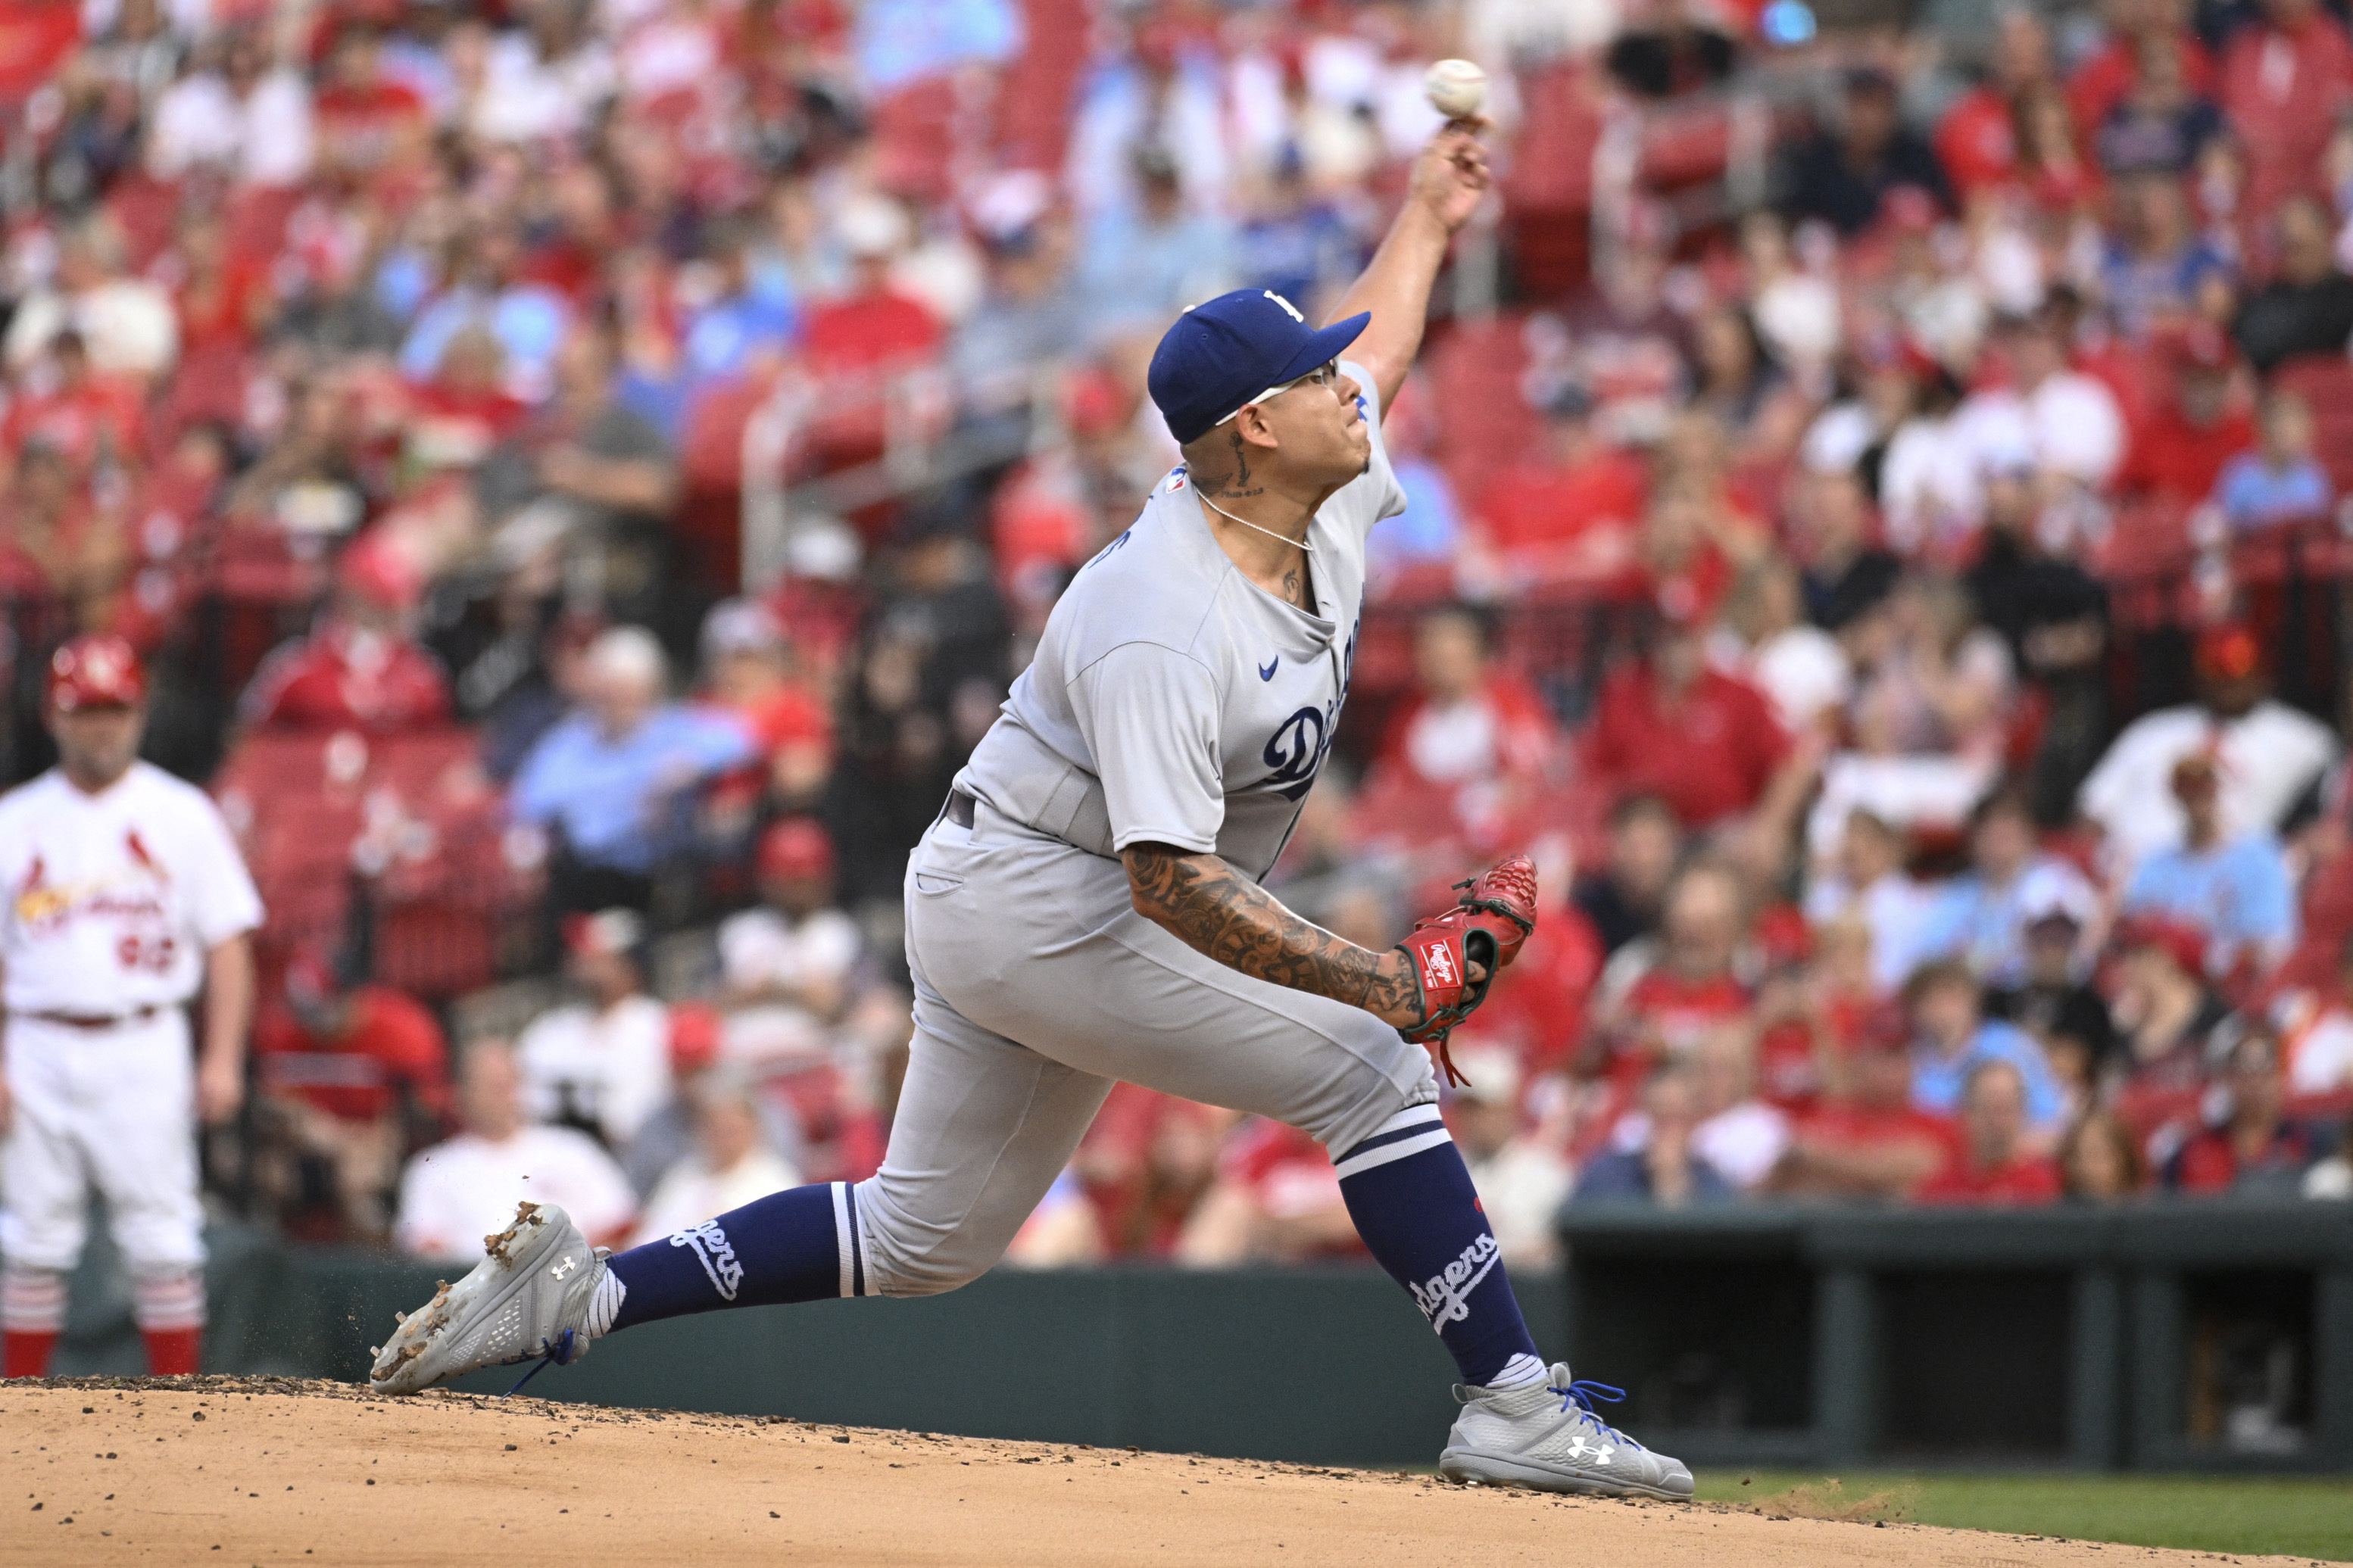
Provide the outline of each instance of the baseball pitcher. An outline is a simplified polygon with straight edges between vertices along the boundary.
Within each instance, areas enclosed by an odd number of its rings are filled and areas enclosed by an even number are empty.
[[[89,1188],[100,1191],[132,1279],[134,1313],[155,1374],[197,1373],[206,1309],[195,1124],[227,1120],[239,1106],[254,981],[249,933],[261,923],[262,905],[224,821],[205,794],[136,758],[144,721],[145,679],[134,649],[116,636],[88,636],[69,642],[53,655],[47,676],[47,721],[59,749],[57,767],[0,798],[0,949],[6,1016],[0,1041],[0,1319],[6,1377],[44,1376],[63,1321],[67,1278],[83,1248]],[[204,1047],[192,1055],[186,1007],[205,990]]]
[[[910,860],[904,890],[916,1032],[886,1160],[874,1178],[778,1194],[654,1244],[607,1258],[554,1206],[527,1205],[482,1265],[406,1321],[374,1365],[376,1387],[406,1392],[493,1362],[572,1359],[591,1340],[644,1321],[730,1306],[952,1290],[989,1268],[1057,1176],[1116,1079],[1266,1116],[1307,1130],[1331,1152],[1350,1213],[1372,1255],[1404,1286],[1461,1367],[1463,1406],[1440,1463],[1451,1477],[1568,1491],[1689,1497],[1690,1472],[1601,1423],[1589,1402],[1617,1394],[1539,1360],[1440,1109],[1430,1052],[1520,948],[1535,915],[1534,868],[1523,857],[1467,883],[1463,900],[1385,953],[1356,947],[1293,915],[1262,888],[1324,760],[1349,683],[1372,525],[1405,506],[1378,429],[1419,347],[1430,291],[1449,242],[1490,184],[1475,125],[1454,121],[1416,162],[1405,206],[1331,323],[1317,329],[1272,292],[1239,290],[1194,308],[1169,328],[1152,362],[1148,388],[1185,455],[1129,528],[1080,572],[1053,611],[1035,657]]]

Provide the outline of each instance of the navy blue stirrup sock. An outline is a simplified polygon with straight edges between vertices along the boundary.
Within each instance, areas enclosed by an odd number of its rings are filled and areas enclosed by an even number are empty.
[[[1485,1386],[1542,1375],[1543,1366],[1500,1261],[1497,1246],[1462,1160],[1433,1103],[1402,1110],[1374,1134],[1335,1157],[1344,1199],[1360,1236],[1376,1260],[1408,1290],[1453,1356],[1465,1384]]]
[[[640,1322],[734,1307],[797,1302],[833,1297],[875,1294],[852,1184],[836,1183],[799,1187],[766,1196],[690,1229],[615,1255],[591,1315],[590,1332],[598,1336]],[[607,1290],[619,1298],[609,1303],[602,1299]]]

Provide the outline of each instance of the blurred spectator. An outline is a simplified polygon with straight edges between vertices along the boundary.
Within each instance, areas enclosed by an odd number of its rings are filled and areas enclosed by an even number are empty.
[[[2101,268],[2101,287],[2118,330],[2137,340],[2165,327],[2178,328],[2227,315],[2233,301],[2232,260],[2213,240],[2198,234],[2178,172],[2165,168],[2132,173],[2119,181],[2114,193],[2122,220],[2116,238],[2111,241]]]
[[[1926,1204],[2036,1205],[2055,1201],[2063,1190],[2059,1168],[2052,1159],[2028,1152],[2025,1078],[2010,1060],[1988,1058],[1979,1060],[1968,1072],[1959,1111],[1961,1139],[1955,1158],[1917,1189],[1915,1199]]]
[[[1614,1149],[1591,1160],[1578,1174],[1572,1202],[1579,1205],[1635,1202],[1671,1207],[1731,1200],[1736,1194],[1731,1183],[1694,1147],[1693,1136],[1698,1119],[1698,1096],[1688,1068],[1670,1066],[1660,1068],[1644,1084],[1641,1097],[1641,1137],[1638,1148]]]
[[[1517,1061],[1507,1052],[1473,1046],[1455,1048],[1454,1058],[1468,1082],[1457,1088],[1449,1104],[1449,1126],[1459,1145],[1506,1266],[1515,1268],[1552,1268],[1560,1256],[1555,1219],[1574,1182],[1567,1162],[1523,1128],[1520,1108],[1524,1081]]]
[[[241,184],[284,187],[300,182],[311,168],[314,142],[311,92],[301,73],[272,61],[265,28],[248,24],[229,29],[222,42],[216,68],[194,68],[163,91],[156,102],[147,142],[146,168],[154,178],[169,181],[200,169],[221,170]]]
[[[906,248],[910,226],[903,208],[889,198],[869,194],[853,200],[841,214],[839,226],[853,268],[849,289],[812,310],[806,329],[806,346],[814,370],[833,376],[860,372],[882,373],[903,369],[933,354],[943,343],[944,325],[934,310],[901,288],[893,275],[893,264]]]
[[[1853,692],[1853,671],[1836,637],[1805,619],[1802,584],[1797,570],[1785,559],[1774,556],[1744,574],[1725,603],[1725,622],[1737,636],[1736,643],[1718,635],[1715,657],[1719,666],[1740,672],[1770,700],[1777,718],[1792,735],[1819,730],[1838,721]]]
[[[2264,400],[2261,413],[2259,443],[2253,451],[2242,451],[2225,464],[2215,480],[2212,497],[2233,529],[2252,531],[2280,523],[2327,521],[2335,499],[2333,482],[2315,456],[2312,412],[2301,398],[2291,393],[2274,392]]]
[[[2062,1083],[2089,1093],[2112,1066],[2119,1043],[2106,1004],[2089,981],[2084,926],[2093,914],[2088,890],[2071,894],[2070,885],[2057,877],[2039,877],[2026,888],[2019,910],[2023,934],[2023,961],[2015,978],[1988,992],[1987,1005],[1989,1015],[2016,1025],[2034,1037]]]
[[[282,646],[261,665],[239,704],[244,721],[255,727],[318,730],[355,729],[382,735],[428,728],[451,719],[451,700],[448,678],[437,658],[415,641],[412,628],[424,578],[397,542],[380,527],[349,544],[338,564],[336,597],[309,637]]]
[[[681,345],[688,374],[698,380],[716,380],[744,375],[772,365],[804,329],[788,290],[765,286],[754,273],[750,233],[743,223],[721,223],[709,230],[705,248],[712,271],[712,296],[683,321]],[[904,239],[904,216],[885,201],[879,211],[861,211],[859,219],[844,218],[849,236],[865,246],[868,255],[884,268]],[[828,329],[837,336],[848,336],[839,321]]]
[[[1652,932],[1683,847],[1683,828],[1672,809],[1660,795],[1637,791],[1621,795],[1611,807],[1608,820],[1607,858],[1600,869],[1581,874],[1575,883],[1574,903],[1591,922],[1606,952],[1613,954],[1628,943]]]
[[[2353,49],[2337,17],[2315,0],[2262,0],[2259,20],[2238,30],[2221,58],[2217,96],[2243,149],[2248,169],[2247,202],[2252,211],[2268,212],[2289,193],[2312,191],[2335,123],[2353,100]]]
[[[2200,45],[2185,34],[2168,30],[2115,39],[2105,52],[2112,59],[2120,47],[2131,50],[2124,68],[2137,74],[2091,123],[2096,125],[2094,142],[2101,163],[2113,174],[2158,172],[2179,178],[2189,174],[2208,146],[2225,135],[2227,127],[2220,110],[2206,93],[2211,73]],[[2133,0],[2151,10],[2168,10],[2172,0]],[[2095,61],[2078,72],[2079,81],[2095,69]]]
[[[640,1215],[632,1246],[658,1240],[774,1193],[801,1184],[801,1173],[765,1144],[763,1121],[754,1100],[742,1085],[723,1079],[703,1082],[692,1095],[696,1139],[695,1152],[670,1167],[656,1184]]]
[[[2052,69],[2048,35],[2038,14],[2025,7],[2009,7],[1995,13],[1993,47],[1987,79],[1956,99],[1938,122],[1933,139],[1934,152],[1964,202],[2010,184],[2017,174],[2020,159],[2018,130],[2019,102],[2025,94],[2050,84]]]
[[[1088,219],[1081,233],[1076,281],[1090,324],[1098,334],[1155,323],[1230,287],[1237,262],[1232,231],[1223,219],[1187,204],[1176,159],[1159,142],[1138,143],[1130,157],[1138,195],[1134,205],[1109,207]]]
[[[2226,840],[2221,823],[2220,784],[2214,758],[2194,752],[2174,763],[2171,787],[2189,824],[2183,843],[2154,851],[2139,864],[2123,892],[2124,913],[2150,913],[2200,928],[2207,933],[2206,972],[2221,976],[2244,964],[2249,973],[2267,973],[2290,952],[2298,935],[2294,877],[2278,839],[2260,829]]]
[[[2325,1096],[2353,1092],[2353,933],[2348,933],[2338,944],[2333,985],[2289,988],[2274,1000],[2269,1017],[2280,1038],[2291,1092],[2300,1096]]]
[[[559,830],[564,852],[554,893],[564,906],[577,910],[620,905],[643,908],[650,896],[649,875],[676,834],[666,816],[680,795],[702,780],[751,760],[751,741],[734,721],[676,705],[667,697],[665,658],[652,635],[636,626],[617,626],[600,633],[586,649],[584,705],[546,731],[523,762],[512,785],[511,806],[518,819]]]
[[[1659,937],[1620,952],[1605,976],[1605,994],[1598,1027],[1588,1037],[1586,1066],[1623,1084],[1639,1081],[1661,1062],[1686,1060],[1708,1035],[1745,1026],[1753,997],[1735,971],[1735,962],[1749,925],[1746,889],[1736,873],[1721,862],[1698,861],[1679,872],[1665,897]]]
[[[447,1043],[432,1014],[410,996],[383,984],[344,985],[330,965],[303,954],[289,967],[281,1007],[262,1009],[253,1040],[259,1080],[270,1113],[282,1117],[295,1153],[322,1159],[331,1171],[345,1231],[353,1239],[381,1241],[389,1233],[391,1196],[412,1126],[435,1124],[450,1109]]]
[[[754,794],[768,793],[789,805],[807,803],[820,794],[832,765],[832,716],[799,669],[795,649],[770,608],[752,599],[723,600],[705,617],[701,638],[708,701],[735,718],[756,742],[766,775],[754,781]]]
[[[761,905],[729,916],[717,935],[728,1015],[724,1051],[732,1061],[758,1061],[823,1054],[827,1030],[845,1014],[863,947],[855,923],[834,905],[835,858],[831,841],[821,826],[807,818],[789,818],[772,825],[761,837],[755,855]]]
[[[1362,1247],[1328,1152],[1303,1131],[1255,1117],[1235,1128],[1219,1157],[1218,1178],[1187,1222],[1174,1249],[1176,1262],[1190,1268],[1227,1267],[1250,1261],[1295,1261],[1338,1255],[1361,1255]]]
[[[1490,663],[1489,630],[1475,612],[1451,607],[1422,616],[1415,633],[1415,669],[1419,687],[1391,728],[1383,760],[1426,784],[1442,786],[1543,773],[1557,740],[1552,718],[1534,690]]]
[[[2353,278],[2348,278],[2336,261],[2330,220],[2322,205],[2306,195],[2289,199],[2277,212],[2278,263],[2274,277],[2243,300],[2232,324],[2232,334],[2257,373],[2267,375],[2282,363],[2300,354],[2343,355],[2353,334]]]
[[[1778,1190],[1799,1195],[1903,1198],[1951,1163],[1957,1134],[1949,1118],[1923,1110],[1914,1103],[1912,1062],[1903,1048],[1873,1043],[1846,1061],[1844,1090],[1799,1121],[1793,1131],[1790,1148],[1773,1184]]]
[[[1698,1120],[1691,1133],[1691,1148],[1737,1191],[1745,1193],[1757,1189],[1778,1167],[1791,1143],[1790,1120],[1785,1112],[1756,1097],[1756,1042],[1746,1033],[1725,1031],[1704,1038],[1696,1053],[1692,1080]]]
[[[1543,443],[1491,479],[1473,503],[1483,539],[1501,555],[1511,576],[1543,581],[1610,582],[1620,577],[1632,564],[1635,531],[1647,504],[1648,476],[1639,459],[1606,439],[1594,420],[1594,400],[1586,386],[1571,379],[1546,391],[1537,401],[1546,419]]]
[[[1692,827],[1703,830],[1749,818],[1761,837],[1784,834],[1811,784],[1811,773],[1760,693],[1746,682],[1710,668],[1706,659],[1704,610],[1690,594],[1663,593],[1644,658],[1615,672],[1604,684],[1585,743],[1584,764],[1595,784],[1620,792],[1638,791],[1658,795]]]
[[[1808,886],[1804,911],[1809,921],[1820,926],[1843,918],[1854,921],[1868,931],[1872,945],[1871,971],[1874,988],[1888,993],[1899,987],[1926,952],[1938,912],[1934,895],[1905,873],[1905,844],[1903,835],[1868,809],[1849,812],[1835,861],[1821,868]]]
[[[637,1208],[635,1196],[621,1173],[593,1138],[575,1129],[531,1124],[522,1116],[522,1078],[512,1047],[501,1040],[474,1040],[463,1052],[459,1081],[459,1107],[463,1131],[411,1157],[402,1173],[394,1237],[399,1249],[419,1258],[460,1262],[479,1257],[483,1236],[496,1234],[512,1222],[514,1194],[528,1194],[531,1201],[561,1204],[592,1241],[618,1245]]]
[[[1876,542],[1868,490],[1850,465],[1841,463],[1834,470],[1808,472],[1793,508],[1794,552],[1800,566],[1808,616],[1817,625],[1836,635],[1886,596],[1903,570],[1901,563]]]
[[[2109,1204],[2137,1197],[2147,1189],[2147,1172],[2141,1152],[2128,1127],[2110,1112],[2094,1110],[2077,1118],[2063,1139],[2057,1155],[2064,1196],[2078,1202]]]
[[[1955,961],[1940,961],[1922,966],[1906,984],[1904,995],[1914,1030],[1914,1100],[1923,1110],[1951,1116],[1959,1110],[1968,1081],[1981,1063],[2004,1062],[2016,1068],[2031,1141],[2045,1151],[2053,1146],[2068,1110],[2060,1084],[2033,1038],[2014,1026],[1983,1016],[1978,983],[1966,967]]]
[[[2186,501],[2200,500],[2213,494],[2226,463],[2255,443],[2256,429],[2244,412],[2232,406],[2232,372],[2236,363],[2230,340],[2214,325],[2201,321],[2168,337],[2164,351],[2173,373],[2170,392],[2135,432],[2117,486],[2125,492]]]
[[[1097,1249],[1113,1256],[1166,1259],[1173,1255],[1187,1220],[1219,1176],[1220,1139],[1235,1120],[1231,1113],[1125,1084],[1117,1084],[1083,1140],[1071,1168],[1097,1226]]]
[[[2209,942],[2204,931],[2174,921],[2147,918],[2121,923],[2113,942],[2117,958],[2111,984],[2111,1013],[2126,1048],[2121,1058],[2127,1089],[2165,1094],[2192,1094],[2201,1089],[2242,1026],[2226,1002],[2209,988],[2203,969]]]
[[[54,279],[29,289],[19,299],[5,328],[5,360],[10,370],[20,374],[65,331],[73,331],[86,349],[90,370],[100,375],[133,377],[143,383],[168,370],[179,352],[177,321],[168,294],[153,280],[129,276],[124,237],[114,221],[101,214],[85,218],[66,232],[58,244]]]
[[[2323,1151],[2312,1130],[2286,1116],[2284,1076],[2277,1043],[2266,1031],[2255,1030],[2243,1035],[2232,1048],[2219,1082],[2225,1092],[2225,1114],[2188,1141],[2167,1163],[2162,1175],[2168,1190],[2196,1195],[2222,1194],[2297,1195],[2305,1171]]]
[[[2126,457],[2126,426],[2115,395],[2103,381],[2072,366],[2072,310],[2056,290],[2035,313],[2003,322],[1994,343],[2008,358],[2009,385],[1978,389],[1963,401],[1957,417],[1978,430],[1981,455],[1990,457],[2011,449],[2031,454],[2038,472],[2098,490],[2109,486]]]
[[[1838,124],[1820,132],[1797,151],[1787,205],[1793,217],[1823,218],[1847,236],[1866,229],[1879,217],[1882,201],[1892,189],[1915,187],[1949,210],[1953,202],[1944,169],[1927,142],[1902,123],[1895,82],[1881,69],[1865,67],[1849,69],[1844,79]]]
[[[512,560],[525,561],[573,541],[596,550],[617,589],[628,576],[644,577],[659,565],[655,535],[676,506],[681,479],[668,441],[653,425],[618,402],[612,344],[602,331],[575,329],[554,353],[554,398],[491,455],[475,477],[475,489],[487,521],[498,531],[500,549]]]
[[[2291,817],[2339,753],[2338,742],[2324,724],[2271,697],[2261,648],[2252,629],[2237,623],[2207,627],[2198,635],[2194,654],[2200,695],[2197,703],[2149,711],[2123,729],[2081,788],[2079,807],[2107,836],[2105,852],[2119,873],[2126,873],[2153,850],[2180,843],[2188,823],[2171,787],[2173,767],[2183,756],[2200,751],[2212,754],[2220,782],[2221,826],[2226,839],[2256,831],[2286,832]]]
[[[2035,920],[2063,916],[2080,934],[2093,921],[2098,897],[2084,877],[2063,858],[2043,851],[2024,795],[2005,787],[1987,795],[1972,812],[1968,831],[1969,868],[1941,889],[1920,949],[1923,954],[1957,955],[1983,980],[1993,985],[2016,984],[2027,970],[2029,926]]]
[[[2076,66],[2067,84],[2069,99],[2079,123],[2088,130],[2098,127],[2146,80],[2161,56],[2170,56],[2173,69],[2187,89],[2202,97],[2211,96],[2216,80],[2215,65],[2199,37],[2187,24],[2189,6],[2180,0],[2110,0],[2099,8],[2108,34],[2102,45]]]
[[[398,354],[401,370],[413,382],[423,383],[434,375],[459,334],[471,328],[487,332],[499,347],[506,393],[527,402],[541,402],[553,390],[555,358],[571,322],[569,303],[555,289],[522,275],[522,238],[510,224],[493,220],[459,236],[454,243],[448,286],[427,303],[410,329]]]
[[[1630,93],[1651,99],[1668,99],[1712,87],[1732,74],[1736,59],[1736,45],[1729,36],[1711,25],[1709,14],[1689,0],[1648,0],[1648,4],[1630,7],[1629,26],[1613,40],[1605,58],[1609,74]]]
[[[670,1097],[670,1027],[666,1005],[645,992],[642,949],[646,931],[641,916],[628,909],[569,918],[564,930],[567,977],[586,994],[586,1000],[543,1012],[522,1029],[513,1047],[524,1078],[527,1107],[534,1121],[575,1127],[596,1134],[611,1149],[627,1148],[648,1118]]]

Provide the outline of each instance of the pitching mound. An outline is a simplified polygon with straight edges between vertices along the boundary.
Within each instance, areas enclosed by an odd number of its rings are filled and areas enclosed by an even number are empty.
[[[0,1384],[0,1563],[194,1563],[385,1564],[820,1562],[829,1564],[1335,1564],[1495,1565],[1513,1563],[1988,1565],[2190,1562],[2199,1554],[1831,1520],[1769,1518],[1721,1507],[1603,1502],[1453,1488],[1429,1478],[1162,1455],[444,1394],[395,1400],[327,1383],[216,1378],[156,1381],[91,1379]]]

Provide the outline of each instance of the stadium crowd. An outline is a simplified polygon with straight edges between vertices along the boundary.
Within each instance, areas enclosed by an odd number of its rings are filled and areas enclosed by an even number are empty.
[[[10,779],[44,767],[39,656],[71,631],[119,631],[153,668],[149,753],[222,799],[269,905],[250,1109],[206,1142],[215,1195],[301,1235],[467,1256],[528,1180],[603,1241],[663,1234],[793,1182],[863,1176],[879,1163],[910,1024],[895,913],[902,867],[1068,580],[1176,459],[1142,373],[1169,317],[1225,287],[1269,287],[1314,310],[1362,264],[1409,154],[1438,125],[1419,85],[1430,58],[1470,54],[1492,74],[1502,200],[1465,239],[1423,365],[1383,425],[1410,508],[1374,531],[1377,596],[1355,638],[1351,713],[1274,880],[1303,912],[1377,949],[1485,858],[1532,848],[1547,899],[1538,933],[1456,1045],[1449,1112],[1509,1258],[1542,1262],[1560,1203],[1802,1200],[2030,1205],[2242,1192],[2353,1198],[2353,776],[2346,769],[2338,498],[2353,471],[2353,40],[2320,0],[2105,0],[2096,12],[1656,0],[1094,5],[1060,0],[91,0],[5,92],[0,576],[11,616]],[[1345,1254],[1356,1245],[1326,1155],[1299,1132],[1123,1086],[1015,1248],[1039,1266],[1138,1256],[1199,1265]],[[0,26],[36,30],[58,7],[16,0]]]

